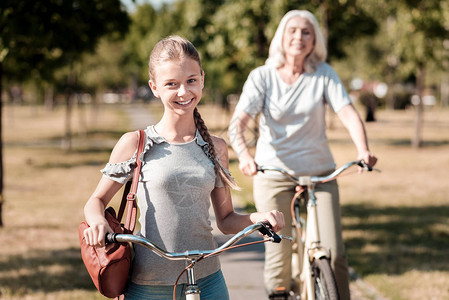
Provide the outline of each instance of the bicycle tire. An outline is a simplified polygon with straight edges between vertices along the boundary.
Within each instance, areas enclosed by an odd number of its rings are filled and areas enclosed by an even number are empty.
[[[316,259],[312,262],[312,270],[313,282],[315,289],[315,300],[338,300],[340,299],[335,277],[330,265],[329,260],[323,257],[324,258]]]

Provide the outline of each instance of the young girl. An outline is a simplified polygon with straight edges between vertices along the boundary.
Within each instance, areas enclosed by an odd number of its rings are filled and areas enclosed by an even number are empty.
[[[164,106],[164,115],[157,124],[146,129],[146,143],[143,154],[138,159],[136,156],[138,137],[137,132],[129,132],[123,135],[114,148],[109,162],[102,171],[103,175],[95,191],[85,205],[85,216],[90,228],[85,230],[84,235],[89,244],[101,247],[105,246],[105,233],[112,231],[104,217],[105,207],[120,187],[131,178],[136,159],[142,160],[142,164],[137,195],[140,214],[141,234],[169,252],[179,252],[195,249],[213,249],[217,246],[213,237],[209,213],[210,202],[212,202],[218,227],[224,234],[234,234],[252,223],[267,220],[276,232],[284,227],[283,214],[277,211],[241,215],[234,212],[229,188],[236,186],[228,170],[228,160],[227,145],[223,139],[210,135],[196,107],[201,98],[204,85],[204,76],[198,52],[190,42],[178,36],[172,36],[162,40],[154,47],[149,60],[149,84],[155,96],[161,99]],[[135,245],[135,255],[130,282],[125,295],[126,299],[171,299],[176,278],[186,265],[184,261],[169,261],[158,256],[139,245]],[[218,258],[213,257],[198,264],[195,271],[197,276],[202,299],[229,299],[228,293],[224,279],[220,269]],[[183,297],[183,288],[178,288],[179,297]]]

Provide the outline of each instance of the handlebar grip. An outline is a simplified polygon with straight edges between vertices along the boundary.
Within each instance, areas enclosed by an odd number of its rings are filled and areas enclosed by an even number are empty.
[[[263,222],[259,224],[263,225],[262,226],[259,230],[262,234],[267,236],[271,238],[274,243],[280,243],[282,239],[281,238],[281,237],[274,232],[271,228],[271,226],[269,223]]]
[[[117,233],[107,233],[105,237],[105,239],[106,243],[117,243],[116,237]]]

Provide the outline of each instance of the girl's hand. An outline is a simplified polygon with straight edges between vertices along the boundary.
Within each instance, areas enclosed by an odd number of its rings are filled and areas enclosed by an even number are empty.
[[[357,158],[359,160],[361,160],[369,166],[372,167],[376,164],[377,161],[377,157],[372,154],[371,152],[367,151],[360,153],[359,154]]]
[[[112,233],[113,231],[106,220],[105,218],[104,220],[94,224],[91,224],[89,228],[85,229],[84,233],[84,237],[86,241],[87,244],[92,246],[99,247],[106,247],[105,238],[106,233]]]
[[[272,211],[266,212],[260,212],[251,214],[251,219],[254,223],[266,221],[270,223],[271,226],[273,231],[277,232],[281,230],[285,225],[285,222],[283,213],[279,211],[273,210]]]

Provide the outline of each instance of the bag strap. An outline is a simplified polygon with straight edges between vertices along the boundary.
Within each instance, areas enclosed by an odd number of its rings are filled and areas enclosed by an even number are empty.
[[[127,207],[125,223],[124,224],[124,229],[125,233],[132,233],[134,230],[136,224],[137,212],[136,195],[140,173],[142,163],[140,159],[140,156],[143,151],[145,143],[145,133],[142,129],[138,131],[139,138],[139,142],[137,150],[136,165],[134,170],[133,177],[132,181],[128,181],[125,187],[120,207],[117,218],[120,222],[122,218],[125,211],[125,207]]]

